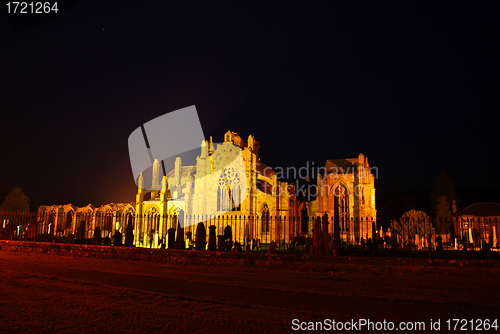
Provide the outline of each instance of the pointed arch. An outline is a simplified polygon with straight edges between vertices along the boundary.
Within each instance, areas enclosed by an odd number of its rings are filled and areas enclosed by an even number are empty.
[[[115,210],[114,209],[111,205],[107,204],[108,205],[104,205],[99,208],[95,210],[95,214],[96,226],[99,226],[101,233],[105,236],[106,236],[111,232],[113,228],[112,223],[113,225],[113,219]]]
[[[341,231],[345,231],[349,230],[350,209],[349,208],[349,190],[348,186],[338,179],[332,186],[329,193],[328,207],[328,211],[333,213],[338,210],[339,215],[339,219],[340,227]]]
[[[115,230],[117,230],[120,232],[124,232],[127,227],[131,224],[133,229],[136,213],[135,203],[130,203],[125,205],[122,209],[117,215],[115,226]]]
[[[160,211],[159,207],[155,204],[150,204],[145,210],[145,215],[144,217],[146,221],[145,222],[145,233],[152,234],[158,233],[159,229],[160,219]]]

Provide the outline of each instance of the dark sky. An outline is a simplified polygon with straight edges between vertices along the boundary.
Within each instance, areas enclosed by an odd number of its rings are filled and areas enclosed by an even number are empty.
[[[72,203],[83,206],[91,199],[96,204],[135,201],[135,189],[128,152],[128,135],[140,125],[165,113],[196,104],[205,135],[221,141],[226,130],[237,131],[244,139],[251,133],[261,143],[260,158],[270,166],[304,166],[308,160],[322,166],[326,159],[351,158],[362,152],[378,170],[377,189],[381,191],[430,189],[433,179],[444,167],[457,188],[500,188],[498,137],[498,51],[494,51],[499,41],[497,8],[494,3],[424,2],[381,4],[371,1],[345,5],[328,2],[294,4],[289,2],[264,6],[227,4],[178,5],[173,2],[121,1],[81,1],[63,15],[38,26],[14,32],[3,7],[0,19],[0,103],[1,189],[6,192],[19,185],[37,205]]]

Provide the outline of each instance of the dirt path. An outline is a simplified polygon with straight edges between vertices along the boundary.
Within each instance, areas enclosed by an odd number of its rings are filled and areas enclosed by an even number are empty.
[[[500,270],[486,266],[470,268],[433,266],[426,268],[385,266],[381,265],[363,266],[363,270],[353,264],[339,264],[333,272],[308,272],[227,266],[190,266],[149,262],[99,259],[92,258],[9,252],[0,251],[0,331],[13,332],[163,332],[168,333],[215,332],[219,333],[250,332],[282,333],[290,331],[293,318],[308,321],[320,321],[327,318],[346,321],[363,318],[379,321],[425,321],[454,318],[493,319],[500,314],[499,292]]]

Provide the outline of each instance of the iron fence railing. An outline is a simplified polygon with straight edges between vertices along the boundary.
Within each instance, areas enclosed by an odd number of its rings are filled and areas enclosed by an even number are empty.
[[[319,217],[274,216],[270,215],[256,216],[238,215],[234,213],[217,216],[162,215],[157,213],[136,215],[132,212],[101,212],[97,211],[61,212],[0,212],[0,239],[27,241],[70,243],[158,248],[259,251],[266,250],[272,245],[276,251],[331,253],[333,249],[335,218],[327,215]],[[500,252],[498,221],[494,218],[456,218],[439,220],[406,218],[382,224],[388,228],[383,228],[371,217],[337,217],[338,235],[341,253],[367,252],[376,253],[384,250],[413,251],[467,250]],[[314,246],[321,241],[321,251]]]

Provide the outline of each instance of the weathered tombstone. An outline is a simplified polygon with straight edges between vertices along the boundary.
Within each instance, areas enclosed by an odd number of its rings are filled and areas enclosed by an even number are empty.
[[[111,246],[111,238],[109,237],[109,233],[103,240],[103,244],[106,246]]]
[[[216,237],[216,227],[215,225],[211,225],[210,227],[209,225],[209,233],[208,250],[211,251],[215,251],[216,249],[217,240]]]
[[[115,230],[114,241],[114,245],[117,246],[122,246],[122,234],[117,230]]]
[[[180,221],[177,226],[177,231],[175,244],[175,248],[178,249],[185,249],[184,230],[184,228]],[[180,216],[179,219],[180,220]]]
[[[169,249],[173,249],[175,245],[175,232],[176,232],[175,228],[171,227],[173,228],[168,229],[167,245]]]
[[[492,239],[493,248],[497,248],[498,238],[497,239],[496,225],[493,225],[492,228],[492,237],[493,241]]]
[[[153,242],[154,248],[158,248],[159,242],[159,234],[157,233],[155,233],[153,237],[154,244]]]
[[[132,215],[128,215],[128,222],[125,233],[125,246],[129,246],[130,247],[134,246],[134,235],[133,228],[134,230],[133,223],[133,219]]]
[[[100,227],[98,226],[96,226],[94,232],[94,244],[96,245],[100,245],[102,244],[101,231]]]
[[[227,225],[224,230],[224,234],[226,245],[226,249],[224,250],[229,251],[231,250],[233,246],[232,235],[232,230],[231,226]]]
[[[85,240],[85,227],[86,223],[85,221],[81,221],[77,233],[77,238],[79,242],[77,243],[83,244],[85,243],[84,238]]]
[[[442,242],[442,238],[443,237],[439,236],[436,238],[437,244],[437,248],[436,250],[438,251],[442,251],[443,249]]]
[[[331,255],[330,240],[330,234],[328,228],[329,223],[328,220],[328,214],[325,212],[322,218],[322,233],[323,241],[322,239],[325,255]]]
[[[231,226],[227,225],[224,230],[224,235],[226,238],[227,239],[232,240],[232,230]]]
[[[204,224],[200,222],[201,223],[198,223],[195,236],[195,249],[198,250],[205,250],[206,246],[206,230]]]
[[[75,235],[73,234],[69,234],[67,238],[67,242],[70,244],[74,244],[75,242]]]

